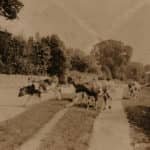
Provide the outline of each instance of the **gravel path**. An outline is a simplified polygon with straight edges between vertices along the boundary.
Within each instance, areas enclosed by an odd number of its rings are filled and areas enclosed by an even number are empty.
[[[118,150],[132,150],[131,141],[129,134],[129,125],[124,111],[122,106],[121,99],[121,89],[118,88],[116,91],[116,98],[115,95],[112,103],[112,108],[111,110],[107,110],[99,114],[99,115],[95,121],[94,125],[94,129],[92,137],[90,143],[89,150],[113,150],[111,149]],[[120,93],[120,97],[119,95]]]

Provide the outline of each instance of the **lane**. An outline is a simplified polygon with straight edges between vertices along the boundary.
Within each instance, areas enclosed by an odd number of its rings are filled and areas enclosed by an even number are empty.
[[[40,143],[41,145],[43,138],[44,140],[47,135],[48,134],[52,131],[58,122],[65,114],[69,109],[70,107],[74,105],[74,102],[68,104],[67,103],[66,108],[63,109],[56,113],[51,120],[49,120],[47,124],[46,124],[30,139],[26,142],[21,145],[17,150],[39,150],[40,145]]]
[[[107,110],[101,113],[97,118],[94,124],[94,129],[92,137],[90,143],[89,150],[108,150],[112,149],[117,150],[133,150],[132,146],[131,145],[131,140],[129,134],[129,125],[124,111],[121,103],[122,93],[122,89],[120,88],[119,87],[116,91],[116,93],[113,98],[112,104],[112,108],[111,110]]]

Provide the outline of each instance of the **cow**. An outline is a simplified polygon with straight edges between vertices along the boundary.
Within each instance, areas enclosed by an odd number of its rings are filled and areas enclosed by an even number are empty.
[[[97,109],[97,104],[100,94],[101,96],[101,90],[95,85],[97,84],[93,84],[96,82],[86,83],[75,83],[73,79],[70,77],[68,77],[68,83],[72,84],[75,88],[76,93],[85,93],[84,95],[86,94],[87,95],[87,99],[91,99],[94,100],[95,105],[95,109]],[[88,108],[88,104],[87,102],[87,106]]]
[[[134,81],[135,82],[132,82],[128,83],[129,93],[130,93],[130,97],[137,98],[138,95],[141,89],[141,87],[139,83]]]
[[[25,86],[19,89],[18,97],[22,97],[26,95],[30,96],[29,97],[28,99],[24,104],[25,107],[27,103],[29,101],[31,96],[35,96],[34,95],[38,97],[40,101],[41,95],[41,91],[38,89],[36,89],[34,84],[30,84],[32,85]]]
[[[105,110],[107,108],[107,104],[108,106],[108,110],[109,109],[111,109],[111,105],[110,104],[108,105],[108,99],[109,100],[113,101],[112,100],[112,98],[107,88],[108,87],[104,87],[102,89],[103,91],[102,95],[104,102],[104,106],[103,110]]]
[[[39,87],[38,87],[40,91],[47,92],[49,87],[51,86],[53,81],[50,79],[46,79],[39,81]]]

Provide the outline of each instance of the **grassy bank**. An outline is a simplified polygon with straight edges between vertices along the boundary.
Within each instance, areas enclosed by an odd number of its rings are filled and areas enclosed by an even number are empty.
[[[123,101],[123,104],[130,124],[131,130],[131,136],[133,140],[132,143],[135,148],[135,150],[149,150],[150,148],[150,113],[150,89],[143,89],[138,99],[134,100],[130,99],[130,100]]]
[[[98,112],[91,110],[88,111],[85,109],[77,107],[72,107],[57,124],[54,130],[48,134],[48,135],[43,141],[43,142],[40,147],[40,150],[82,150],[87,150],[93,127],[93,124]]]
[[[0,123],[0,150],[14,150],[33,135],[46,123],[54,116],[54,114],[64,107],[68,102],[64,101],[48,100],[50,101],[46,101],[39,104],[36,104],[27,109],[26,111],[11,119],[4,122]]]

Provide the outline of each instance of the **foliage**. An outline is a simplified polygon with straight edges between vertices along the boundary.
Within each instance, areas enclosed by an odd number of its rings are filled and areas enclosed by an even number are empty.
[[[49,45],[51,49],[51,53],[50,64],[48,67],[48,73],[51,75],[57,75],[59,79],[60,82],[64,82],[64,78],[65,68],[66,59],[64,53],[64,49],[63,51],[64,46],[63,42],[57,37],[59,36],[53,35],[52,35],[50,39],[50,41]]]
[[[0,15],[3,16],[8,19],[16,19],[17,17],[17,15],[20,11],[23,6],[23,3],[17,0],[0,0]]]
[[[95,58],[90,55],[86,55],[82,50],[78,49],[68,49],[67,53],[66,51],[66,55],[68,62],[68,66],[70,70],[75,70],[81,72],[97,73],[99,73],[101,71],[100,66],[97,65],[95,59]]]
[[[49,38],[50,37],[44,37],[38,41],[34,41],[36,40],[32,37],[31,37],[26,41],[22,36],[18,36],[14,37],[6,32],[2,32],[0,35],[0,59],[2,68],[1,69],[1,73],[20,74],[46,74],[47,72],[47,68],[49,64],[50,54],[50,48],[48,45],[49,43],[47,42]]]
[[[148,64],[144,66],[144,68],[145,72],[146,72],[150,71],[150,64]]]
[[[145,78],[144,78],[146,83],[150,83],[150,64],[148,64],[144,66]]]
[[[85,59],[85,54],[83,53],[84,52],[78,49],[77,49],[73,51],[72,54],[71,59],[71,63],[70,61],[72,68],[70,69],[80,71],[81,72],[85,72],[88,66],[88,65]]]
[[[124,79],[125,77],[130,78],[137,80],[142,79],[144,69],[142,65],[137,63],[130,63],[130,59],[132,55],[132,48],[123,44],[122,42],[118,41],[110,40],[101,42],[95,45],[90,55],[85,54],[82,50],[78,49],[66,48],[64,43],[60,39],[57,35],[45,36],[41,37],[37,32],[35,37],[29,37],[26,41],[23,36],[13,36],[6,31],[4,32],[0,32],[0,61],[1,73],[18,74],[27,74],[44,75],[48,74],[52,76],[56,74],[59,78],[59,81],[62,82],[64,81],[64,77],[66,70],[76,70],[74,71],[93,73],[97,74],[104,78],[115,78]]]
[[[128,64],[126,68],[126,75],[128,79],[133,79],[134,80],[141,81],[144,77],[144,67],[141,63],[137,62],[132,62]]]
[[[91,55],[93,55],[97,61],[97,62],[103,66],[107,66],[111,72],[113,78],[123,78],[124,70],[125,67],[129,62],[132,55],[132,48],[130,46],[124,45],[125,44],[119,41],[111,40],[107,40],[96,44],[91,52]]]

